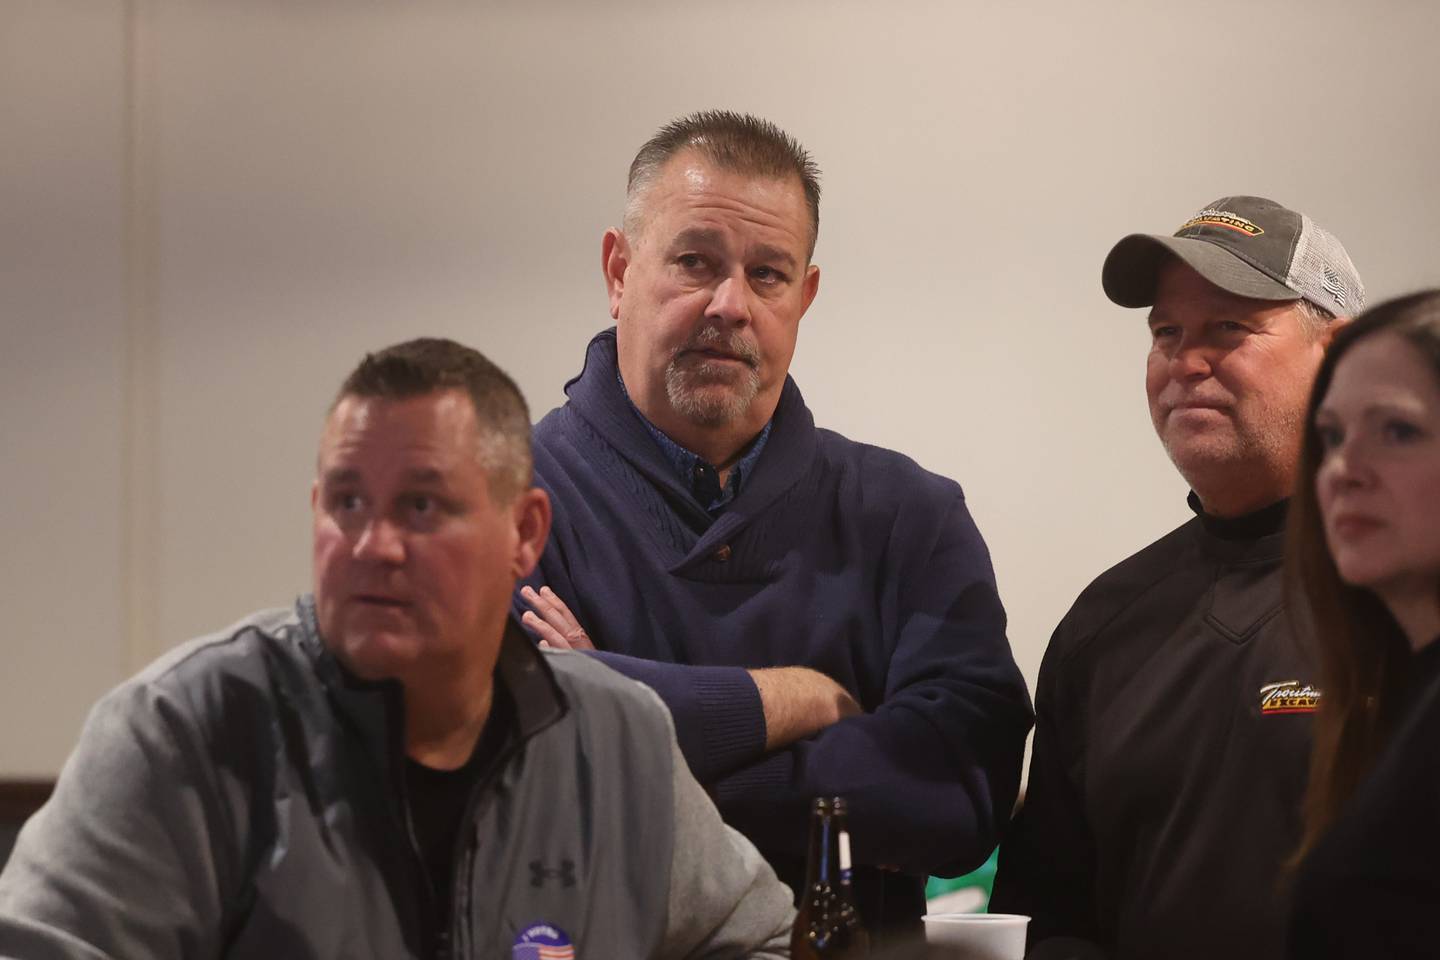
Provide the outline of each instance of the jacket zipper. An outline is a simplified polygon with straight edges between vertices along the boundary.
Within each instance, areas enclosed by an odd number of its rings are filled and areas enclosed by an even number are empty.
[[[512,731],[507,743],[478,776],[470,792],[457,834],[454,854],[452,858],[452,894],[450,906],[451,911],[448,936],[451,946],[469,945],[469,931],[471,888],[474,861],[478,851],[479,839],[476,835],[477,821],[491,797],[482,797],[521,746],[517,731]]]

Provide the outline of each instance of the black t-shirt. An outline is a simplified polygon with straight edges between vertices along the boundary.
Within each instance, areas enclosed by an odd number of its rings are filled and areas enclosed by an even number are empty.
[[[405,766],[406,790],[412,828],[429,883],[431,896],[425,899],[433,906],[433,933],[426,946],[426,956],[446,956],[444,945],[448,944],[454,870],[458,833],[474,788],[503,749],[514,730],[514,705],[503,684],[496,680],[490,716],[471,756],[464,766],[449,771],[430,768],[407,757]]]
[[[1438,638],[1412,656],[1405,700],[1389,743],[1332,828],[1304,861],[1297,877],[1289,929],[1288,954],[1298,958],[1361,958],[1375,960],[1440,956],[1440,642]]]

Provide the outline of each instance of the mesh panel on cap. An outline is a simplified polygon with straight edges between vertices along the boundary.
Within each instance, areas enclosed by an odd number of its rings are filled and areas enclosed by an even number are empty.
[[[1334,236],[1306,216],[1301,215],[1301,227],[1285,284],[1311,302],[1338,316],[1352,316],[1364,306],[1365,298],[1364,288],[1357,271],[1344,248]]]

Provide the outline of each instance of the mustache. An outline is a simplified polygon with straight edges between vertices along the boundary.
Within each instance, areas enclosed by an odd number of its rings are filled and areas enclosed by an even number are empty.
[[[1221,408],[1229,408],[1234,406],[1235,398],[1224,394],[1214,394],[1202,391],[1175,395],[1163,393],[1157,398],[1159,404],[1163,409],[1170,410],[1180,407],[1199,406]]]
[[[740,360],[753,368],[757,367],[760,358],[758,346],[752,341],[738,332],[725,333],[718,325],[708,324],[699,330],[674,353],[676,357],[687,352],[711,351],[724,353]]]

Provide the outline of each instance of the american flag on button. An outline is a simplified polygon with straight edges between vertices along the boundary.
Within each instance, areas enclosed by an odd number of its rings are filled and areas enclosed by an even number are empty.
[[[512,960],[575,960],[575,952],[570,939],[562,929],[550,924],[538,923],[530,926],[517,937],[512,949]]]
[[[515,960],[575,960],[575,954],[572,945],[549,945],[533,943],[515,945],[512,955]]]

